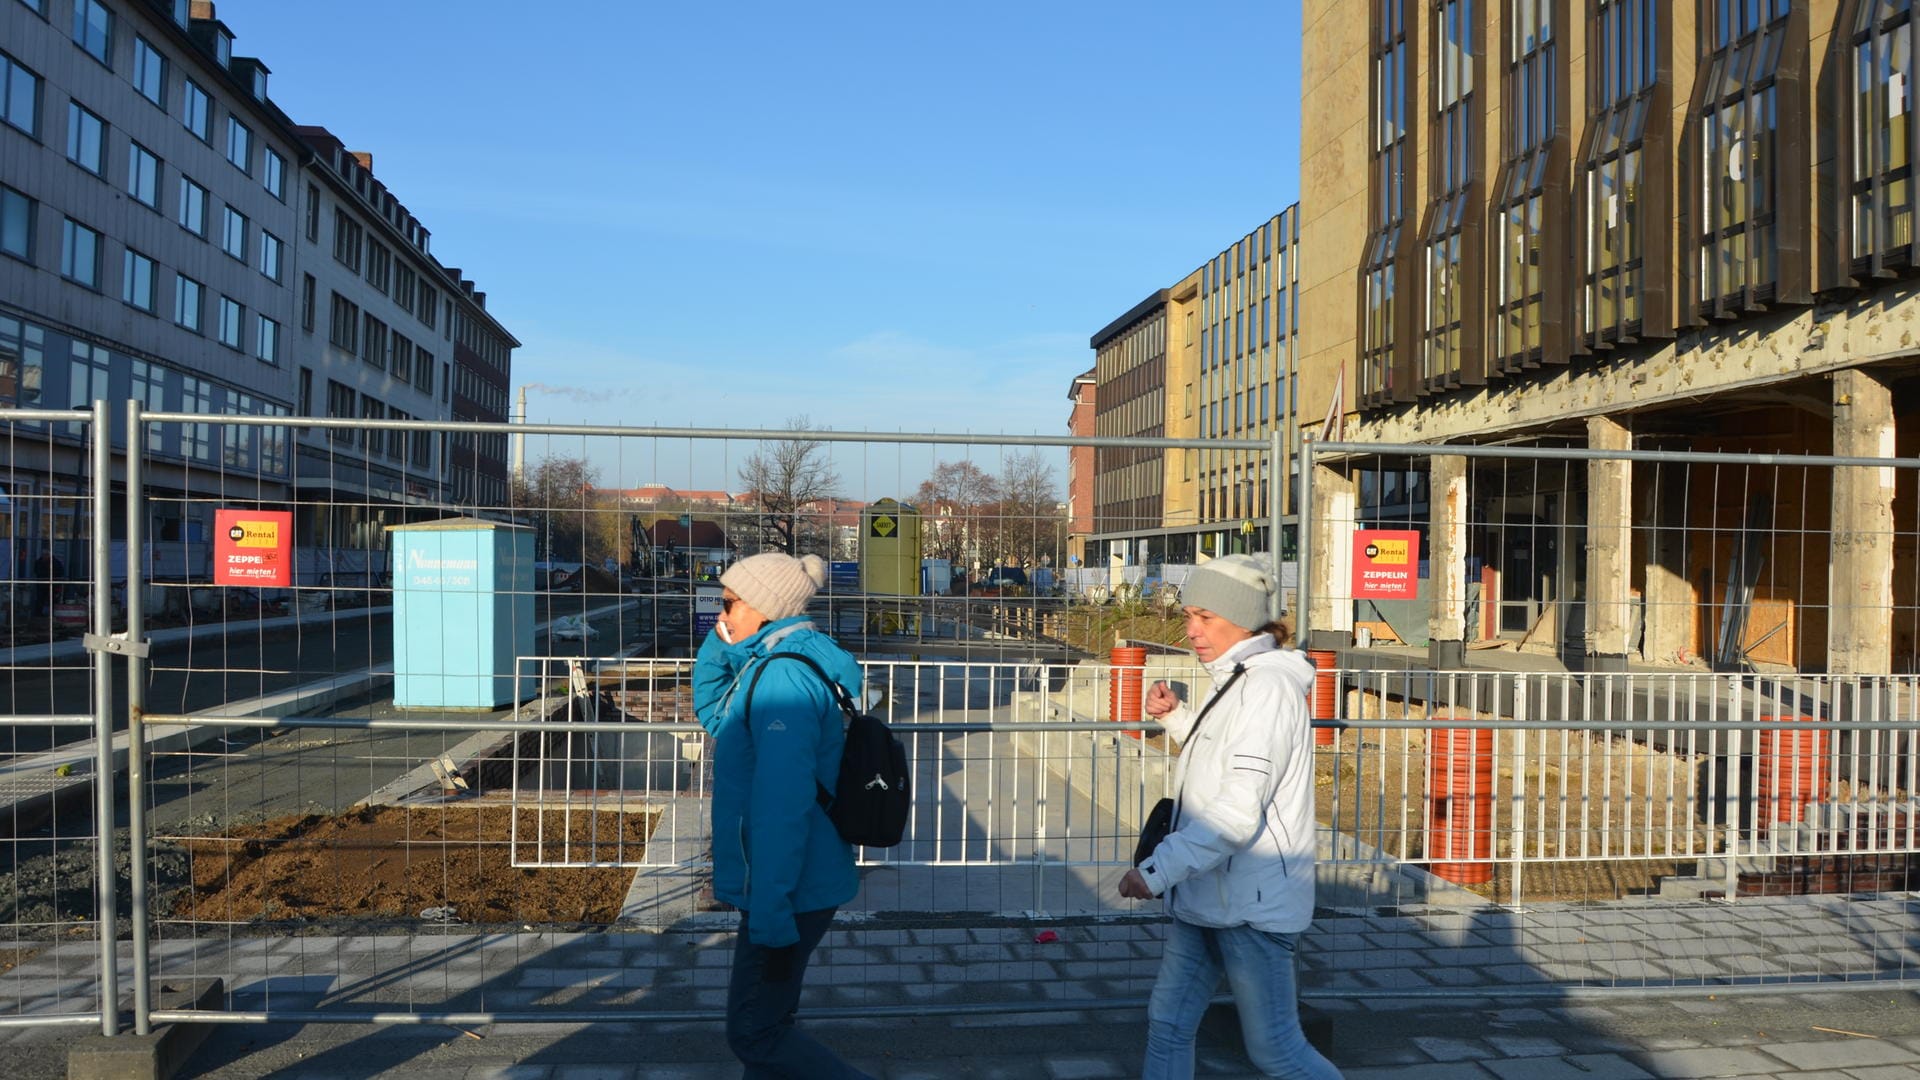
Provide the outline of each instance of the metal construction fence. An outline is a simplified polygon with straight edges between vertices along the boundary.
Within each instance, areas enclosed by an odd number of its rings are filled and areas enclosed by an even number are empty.
[[[84,501],[85,572],[61,575],[57,598],[85,597],[86,635],[70,637],[47,606],[9,622],[8,895],[0,909],[0,1025],[90,1024],[114,1034],[129,1003],[135,1031],[166,1020],[451,1022],[712,1018],[720,1011],[732,920],[708,888],[711,744],[691,711],[690,676],[712,561],[682,558],[706,509],[583,505],[566,482],[500,507],[406,495],[418,432],[439,478],[455,475],[464,441],[508,433],[568,442],[566,460],[658,479],[667,444],[693,446],[677,486],[683,496],[795,434],[313,420],[293,452],[322,451],[311,481],[296,467],[275,490],[254,467],[181,468],[180,448],[267,445],[268,418],[128,413],[119,425],[101,404],[90,415],[14,413],[13,500]],[[1308,994],[1498,994],[1914,980],[1920,973],[1920,909],[1916,909],[1916,676],[1684,670],[1562,671],[1523,648],[1484,649],[1462,670],[1429,671],[1386,644],[1323,667],[1314,698],[1321,907],[1302,960]],[[1179,623],[1171,608],[1051,596],[1031,578],[934,596],[829,588],[809,613],[862,659],[868,691],[908,745],[916,796],[906,842],[861,853],[862,883],[809,980],[810,1011],[845,1014],[1138,1005],[1156,970],[1162,912],[1116,894],[1144,811],[1170,789],[1176,756],[1156,726],[1123,715],[1147,679],[1203,695],[1206,673],[1178,648],[1115,665],[1105,646]],[[291,514],[296,539],[327,548],[338,575],[257,587],[223,584],[193,559],[161,559],[161,545],[205,543],[218,510]],[[907,491],[952,448],[1019,459],[1088,440],[808,433],[865,471],[847,486]],[[448,579],[465,549],[398,547],[517,530],[532,531],[544,576],[487,587]],[[1018,527],[987,565],[1041,567],[1051,502]],[[721,508],[710,519],[778,539],[765,509]],[[801,548],[873,518],[827,508]],[[366,460],[402,437],[398,479],[371,480]],[[473,639],[506,646],[491,668],[455,645]],[[1101,980],[1097,999],[1061,992],[1068,974]],[[194,1003],[178,992],[217,977],[223,993]],[[1004,498],[990,512],[1004,531],[1019,509]],[[11,534],[41,544],[40,520]]]

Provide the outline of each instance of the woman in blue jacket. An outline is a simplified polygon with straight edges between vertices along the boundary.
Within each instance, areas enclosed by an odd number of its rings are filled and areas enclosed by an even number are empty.
[[[723,611],[715,628],[699,648],[693,673],[696,714],[715,742],[712,832],[715,896],[741,910],[728,997],[727,1034],[730,1047],[745,1066],[745,1077],[861,1078],[866,1076],[792,1025],[808,958],[829,928],[836,910],[857,893],[859,882],[852,849],[840,836],[816,797],[835,786],[844,739],[842,715],[823,680],[801,661],[776,659],[789,653],[808,657],[856,697],[863,681],[859,663],[804,617],[804,606],[825,580],[825,565],[818,557],[765,553],[737,562],[721,576]]]

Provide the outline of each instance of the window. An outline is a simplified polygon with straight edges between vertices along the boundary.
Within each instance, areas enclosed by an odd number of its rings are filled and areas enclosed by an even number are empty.
[[[410,339],[394,331],[390,336],[390,350],[391,361],[389,369],[396,381],[404,384],[410,382],[412,377],[412,368],[413,346]]]
[[[435,318],[439,302],[439,297],[436,290],[428,286],[423,282],[419,289],[418,306],[417,311],[421,322],[431,330],[436,326]]]
[[[386,432],[382,429],[369,424],[362,427],[360,431],[360,444],[367,452],[370,457],[384,454],[386,445]],[[363,395],[361,402],[363,420],[376,421],[385,420],[385,409],[383,404],[375,399]]]
[[[160,163],[153,154],[137,143],[131,143],[130,148],[128,178],[128,192],[138,201],[151,208],[157,209]]]
[[[330,342],[350,354],[357,354],[357,338],[360,322],[359,306],[334,292],[331,296],[331,315]]]
[[[206,237],[206,220],[208,205],[208,191],[182,174],[180,180],[180,193],[178,219],[180,225],[188,231],[202,238]]]
[[[218,340],[223,344],[235,349],[241,349],[245,309],[241,304],[229,297],[223,295],[219,302]]]
[[[1435,198],[1429,206],[1424,245],[1424,320],[1420,350],[1421,387],[1429,391],[1482,382],[1483,370],[1478,341],[1480,297],[1471,268],[1480,266],[1481,204],[1478,180],[1478,45],[1475,0],[1440,0],[1432,6],[1434,63],[1430,65],[1434,114],[1429,132],[1430,160]]]
[[[252,169],[252,132],[236,116],[228,115],[226,158],[244,173],[251,175]]]
[[[264,315],[256,315],[255,357],[261,361],[270,364],[278,364],[279,348],[280,326],[276,321]]]
[[[246,470],[252,466],[254,443],[258,429],[248,426],[229,424],[223,426],[223,466]],[[249,415],[254,413],[254,402],[251,395],[229,392],[226,413],[230,415]]]
[[[328,409],[327,416],[331,418],[356,419],[356,395],[354,389],[329,379],[328,386]],[[335,443],[352,443],[354,436],[352,427],[328,428],[328,441]]]
[[[335,259],[357,273],[361,267],[362,227],[342,209],[336,207],[334,217],[334,238],[333,251]]]
[[[1913,245],[1912,98],[1914,24],[1910,0],[1882,0],[1859,3],[1852,34],[1853,75],[1852,90],[1853,122],[1851,200],[1851,254],[1854,274],[1867,277],[1883,274],[1889,266],[1914,268]]]
[[[389,292],[391,281],[391,254],[388,248],[376,241],[369,241],[367,247],[367,278],[372,285],[384,293]]]
[[[1511,0],[1504,111],[1504,162],[1494,198],[1495,232],[1499,246],[1495,280],[1493,350],[1496,371],[1513,372],[1547,361],[1565,362],[1567,350],[1559,338],[1562,321],[1555,316],[1561,291],[1558,251],[1564,239],[1557,200],[1550,196],[1550,177],[1560,165],[1556,158],[1560,126],[1556,24],[1562,16],[1560,0]]]
[[[20,192],[0,185],[0,252],[24,260],[31,261],[35,202]]]
[[[271,149],[264,149],[263,154],[263,163],[262,178],[263,186],[277,199],[284,200],[285,176],[284,178],[285,161],[279,154]]]
[[[1643,177],[1663,174],[1665,166],[1664,124],[1655,119],[1650,137],[1648,119],[1653,114],[1658,72],[1657,32],[1659,13],[1654,0],[1596,0],[1594,18],[1599,64],[1591,66],[1589,141],[1583,158],[1580,194],[1584,229],[1579,306],[1584,341],[1590,348],[1635,338],[1642,332],[1648,288],[1645,235],[1647,194]],[[1656,318],[1653,324],[1664,333],[1663,319]]]
[[[30,135],[38,135],[37,123],[41,81],[37,75],[4,53],[0,53],[0,118],[10,125]]]
[[[73,22],[73,41],[100,62],[110,66],[112,26],[112,14],[100,0],[75,0]]]
[[[314,374],[311,368],[303,366],[299,369],[298,392],[298,416],[312,416]]]
[[[368,313],[364,318],[361,356],[367,364],[383,370],[387,368],[388,329],[386,325]]]
[[[317,242],[319,234],[320,208],[320,197],[316,185],[308,184],[306,189],[307,193],[306,212],[306,237],[309,241]]]
[[[129,248],[124,251],[123,270],[123,301],[137,309],[150,313],[154,312],[155,296],[154,262],[149,258]]]
[[[175,323],[185,329],[198,333],[202,331],[202,318],[204,289],[201,283],[180,273],[176,278],[176,289],[174,317]]]
[[[281,281],[283,245],[281,240],[263,228],[261,232],[260,269],[262,274],[277,283]]]
[[[101,118],[74,101],[70,101],[67,141],[67,157],[87,171],[102,175],[105,158],[105,124]]]
[[[193,376],[182,376],[182,411],[205,415],[213,413],[213,385],[207,381]],[[211,461],[213,444],[211,423],[189,423],[181,428],[182,452],[185,456],[202,461]]]
[[[414,361],[414,382],[417,389],[431,398],[434,388],[434,357],[416,346]]]
[[[303,330],[310,332],[314,329],[317,286],[316,278],[311,274],[302,274],[302,313],[301,318]]]
[[[247,235],[249,222],[247,218],[231,206],[223,207],[223,233],[222,248],[229,255],[243,262],[247,261],[248,249]]]
[[[91,288],[98,288],[98,267],[100,247],[100,238],[97,232],[68,218],[63,221],[63,235],[61,273],[68,279]]]
[[[155,105],[165,109],[165,91],[167,67],[166,58],[143,37],[136,36],[134,46],[133,84],[140,93]]]
[[[1795,94],[1778,95],[1775,81],[1783,66],[1799,67],[1805,55],[1783,60],[1791,5],[1787,0],[1716,0],[1710,6],[1714,17],[1702,26],[1702,35],[1711,34],[1712,54],[1703,60],[1696,102],[1700,169],[1697,284],[1694,294],[1700,316],[1730,316],[1776,298],[1781,293],[1781,226],[1787,214],[1797,241],[1799,214],[1775,202],[1794,203],[1779,199],[1779,176],[1806,177],[1805,169],[1782,169],[1783,151],[1803,161],[1807,150],[1796,136],[1802,126]],[[1797,266],[1786,293],[1797,294],[1805,273]]]
[[[1408,119],[1413,100],[1407,51],[1408,0],[1380,0],[1375,4],[1370,51],[1374,116],[1371,123],[1369,189],[1370,231],[1363,263],[1361,332],[1357,395],[1360,403],[1371,404],[1393,400],[1402,380],[1395,379],[1396,347],[1405,343],[1403,322],[1407,309],[1397,301],[1401,278],[1403,232],[1407,208],[1405,174],[1410,162],[1407,146]]]
[[[410,312],[414,309],[414,303],[416,276],[411,267],[401,260],[395,269],[393,298],[398,306]]]
[[[211,142],[211,104],[208,95],[190,78],[184,81],[181,121],[184,126],[203,142]]]

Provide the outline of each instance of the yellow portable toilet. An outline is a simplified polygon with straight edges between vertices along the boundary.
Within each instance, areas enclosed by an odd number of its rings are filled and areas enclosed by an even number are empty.
[[[921,569],[922,565],[920,513],[912,506],[884,497],[867,506],[862,513],[861,586],[866,594],[917,596],[921,594]]]

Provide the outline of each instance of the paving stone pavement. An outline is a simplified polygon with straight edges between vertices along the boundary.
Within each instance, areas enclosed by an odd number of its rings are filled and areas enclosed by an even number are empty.
[[[1350,1078],[1462,1078],[1813,1077],[1825,1080],[1920,1078],[1920,897],[1901,895],[1534,908],[1325,914],[1302,941],[1303,982],[1309,1002],[1332,1017],[1334,1060]],[[183,1075],[213,1077],[701,1078],[738,1075],[714,1019],[724,1004],[730,931],[724,919],[669,933],[481,933],[457,927],[417,934],[156,940],[151,952],[160,977],[221,976],[231,1010],[505,1013],[492,1024],[219,1024]],[[876,1078],[1092,1078],[1137,1076],[1146,997],[1158,966],[1162,925],[1138,918],[1045,925],[987,919],[985,925],[888,926],[853,922],[831,932],[808,975],[802,1022]],[[0,977],[0,1015],[79,1013],[90,1007],[95,946],[82,940],[38,947]],[[7,1077],[64,1076],[66,1047],[84,1026],[0,1028]],[[1217,1026],[1202,1039],[1201,1076],[1253,1076],[1230,1025]],[[646,1021],[601,1019],[614,1010],[660,1017]]]

